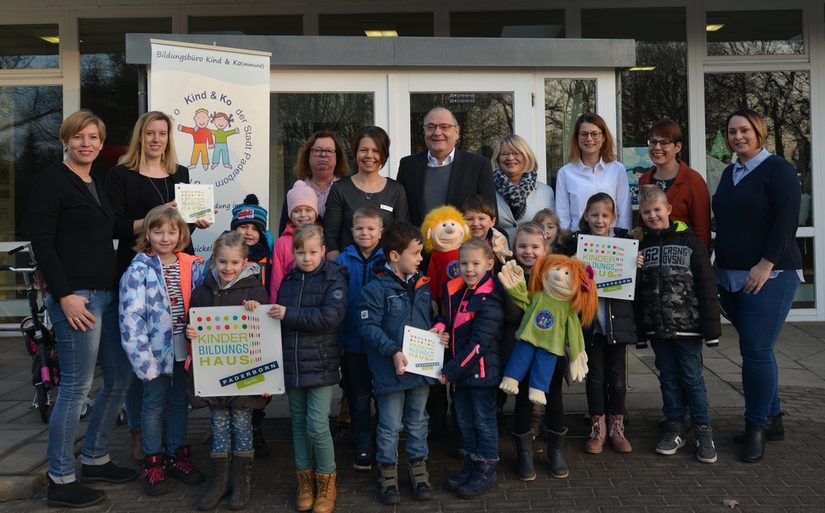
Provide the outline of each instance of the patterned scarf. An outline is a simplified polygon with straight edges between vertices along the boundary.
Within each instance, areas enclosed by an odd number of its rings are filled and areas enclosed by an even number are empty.
[[[518,221],[524,216],[527,207],[526,202],[529,195],[536,189],[537,181],[537,171],[525,173],[517,185],[513,185],[506,173],[499,169],[494,170],[494,181],[497,192],[502,195],[513,213],[514,219]]]

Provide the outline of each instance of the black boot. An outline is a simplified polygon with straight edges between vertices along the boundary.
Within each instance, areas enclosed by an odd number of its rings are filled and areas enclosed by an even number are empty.
[[[265,457],[269,455],[269,449],[264,436],[263,431],[261,426],[253,427],[253,448],[255,453],[255,457]]]
[[[474,468],[469,481],[458,488],[457,493],[461,498],[468,498],[477,496],[496,486],[497,482],[497,474],[496,469],[498,460],[479,460],[475,462]]]
[[[222,498],[228,494],[229,488],[228,478],[229,476],[229,458],[228,453],[212,453],[211,458],[213,466],[213,475],[209,487],[204,495],[202,495],[197,505],[198,509],[203,510],[211,510],[215,508]]]
[[[251,489],[251,466],[254,455],[254,450],[252,451],[239,451],[233,452],[231,464],[231,494],[229,500],[228,506],[230,510],[239,510],[244,508],[249,501]]]
[[[743,452],[742,459],[746,462],[752,463],[760,461],[763,457],[766,442],[765,437],[764,427],[751,424],[747,424],[746,426],[743,444]]]
[[[49,475],[48,480],[47,505],[51,507],[85,508],[102,502],[106,497],[106,492],[87,487],[77,480],[70,483],[63,484],[54,482]]]
[[[465,454],[464,457],[462,469],[456,474],[452,476],[447,480],[446,489],[450,491],[455,491],[469,480],[473,469],[473,462],[471,454]]]
[[[567,478],[569,474],[569,470],[563,455],[563,444],[567,429],[565,428],[563,432],[556,432],[549,429],[545,431],[547,442],[547,457],[552,477],[562,479]]]
[[[517,478],[522,481],[531,481],[536,479],[534,464],[533,433],[532,430],[522,434],[512,434],[516,445],[517,465]]]
[[[779,415],[768,417],[768,425],[764,428],[765,439],[770,442],[777,441],[783,441],[785,432],[784,430],[783,419],[784,414],[780,413]],[[734,443],[741,444],[744,442],[745,434],[743,433],[739,433],[733,436]]]

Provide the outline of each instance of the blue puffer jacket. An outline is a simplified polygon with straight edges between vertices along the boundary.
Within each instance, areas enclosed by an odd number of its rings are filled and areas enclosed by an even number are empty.
[[[286,314],[281,323],[285,384],[287,388],[304,388],[325,386],[337,384],[340,378],[339,373],[340,360],[338,342],[338,330],[346,312],[347,296],[347,281],[346,270],[334,262],[325,261],[312,272],[306,273],[295,267],[285,276],[278,290],[277,303],[286,307]]]
[[[353,244],[346,247],[336,258],[336,262],[346,268],[349,276],[348,289],[349,294],[346,315],[340,329],[340,345],[348,352],[362,354],[366,352],[364,340],[359,332],[359,306],[364,286],[373,278],[373,270],[378,262],[383,262],[384,258],[383,248],[376,248],[368,258],[364,258],[358,247]]]
[[[447,325],[451,338],[450,350],[453,358],[445,364],[442,371],[449,381],[464,386],[496,386],[501,382],[502,365],[502,339],[504,291],[489,272],[474,289],[468,289],[462,277],[456,278],[447,283],[445,287],[445,308],[448,319]]]
[[[173,327],[171,307],[160,260],[157,256],[150,256],[144,253],[138,253],[122,276],[120,283],[119,300],[119,321],[122,345],[137,377],[143,381],[150,381],[161,375],[172,375],[174,360]],[[182,295],[184,302],[184,312],[188,312],[192,290],[201,284],[203,280],[202,258],[180,252],[178,256],[180,271]]]
[[[403,281],[392,271],[385,266],[378,266],[374,272],[374,277],[364,288],[359,308],[360,332],[366,343],[368,362],[373,378],[374,395],[378,395],[405,390],[436,383],[434,379],[411,373],[396,374],[392,358],[394,354],[402,349],[404,329],[406,325],[421,329],[430,330],[434,323],[434,313],[432,305],[432,295],[427,278],[411,277],[407,283]]]

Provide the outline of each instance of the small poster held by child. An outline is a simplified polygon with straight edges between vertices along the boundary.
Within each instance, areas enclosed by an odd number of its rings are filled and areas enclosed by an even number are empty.
[[[443,366],[444,348],[437,333],[409,326],[405,326],[402,351],[408,362],[406,372],[412,373],[435,379],[439,379],[439,372]]]
[[[624,300],[633,300],[635,292],[635,283],[637,268],[638,240],[595,236],[579,234],[576,256],[579,260],[592,267],[599,298],[610,298]]]
[[[265,315],[271,305],[261,305],[252,313],[241,306],[190,308],[190,323],[199,334],[192,341],[192,364],[195,394],[200,397],[211,397],[274,394],[283,394],[285,390],[282,353],[280,321]]]
[[[179,183],[175,185],[175,200],[179,211],[186,223],[194,223],[200,220],[204,220],[210,223],[214,223],[215,219],[214,200],[214,186],[211,184],[189,184]]]

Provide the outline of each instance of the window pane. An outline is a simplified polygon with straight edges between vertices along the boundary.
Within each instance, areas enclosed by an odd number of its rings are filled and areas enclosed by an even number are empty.
[[[764,11],[715,11],[706,13],[707,27],[707,52],[709,56],[796,54],[804,53],[802,10],[766,10]]]
[[[504,37],[517,38],[521,37],[534,38],[548,38],[565,37],[564,30],[564,10],[545,10],[541,11],[495,11],[473,12],[450,12],[450,35],[454,37]]]
[[[547,157],[547,182],[554,187],[557,170],[567,162],[570,149],[571,132],[579,115],[585,112],[596,111],[596,81],[581,79],[545,79],[545,133]]]
[[[0,25],[0,69],[24,69],[59,68],[59,63],[59,33],[57,24],[40,24],[36,25]]]
[[[285,15],[281,16],[229,16],[189,17],[189,34],[224,34],[247,35],[301,35],[303,31],[303,17],[299,15]]]
[[[365,31],[394,31],[396,36],[433,36],[433,13],[367,13],[363,14],[355,14],[319,15],[319,35],[352,36],[366,36]]]
[[[796,242],[799,246],[802,257],[803,263],[802,269],[805,282],[800,284],[793,302],[792,308],[816,308],[815,296],[814,249],[814,238],[797,238]]]
[[[426,151],[423,129],[423,118],[433,107],[442,106],[450,110],[455,116],[461,128],[458,146],[462,149],[492,158],[493,151],[500,137],[513,133],[513,92],[442,92],[438,93],[411,93],[410,97],[411,153]]]

